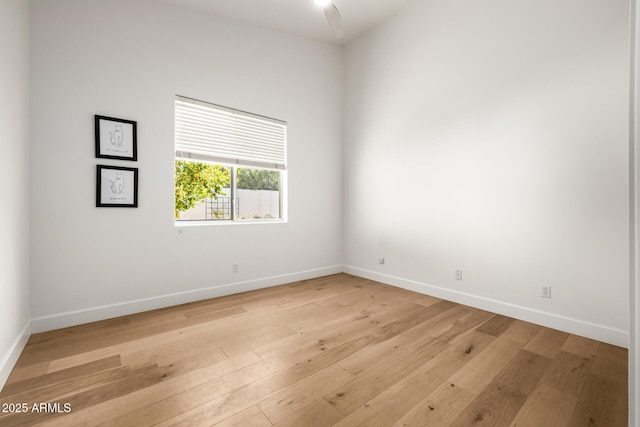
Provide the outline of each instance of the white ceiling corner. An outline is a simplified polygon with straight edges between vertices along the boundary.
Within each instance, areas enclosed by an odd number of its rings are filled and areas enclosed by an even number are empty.
[[[222,17],[251,24],[261,27],[305,37],[319,41],[339,45],[343,45],[356,38],[385,19],[393,15],[413,0],[333,0],[339,10],[344,24],[344,35],[340,40],[336,40],[324,15],[324,11],[310,0],[156,0],[164,3],[187,8]]]

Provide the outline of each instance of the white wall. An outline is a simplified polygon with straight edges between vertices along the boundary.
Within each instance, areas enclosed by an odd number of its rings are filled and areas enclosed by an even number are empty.
[[[30,333],[29,324],[29,166],[28,162],[29,148],[28,142],[29,136],[29,2],[22,0],[2,0],[0,4],[0,55],[2,62],[0,70],[0,145],[2,154],[0,158],[0,180],[3,184],[2,205],[0,213],[0,390],[4,384]]]
[[[640,325],[638,324],[640,304],[640,282],[639,278],[640,266],[639,232],[640,228],[640,176],[639,172],[640,160],[640,140],[638,131],[640,124],[640,119],[638,115],[640,111],[638,91],[640,84],[640,69],[639,65],[640,53],[640,44],[638,38],[638,24],[640,20],[640,10],[638,10],[636,0],[630,0],[630,7],[630,43],[631,68],[630,115],[630,160],[632,171],[630,178],[630,198],[632,203],[630,207],[630,226],[631,230],[630,259],[630,278],[629,303],[630,316],[629,327],[629,352],[628,356],[629,382],[629,426],[640,426],[640,409],[637,404],[640,393]]]
[[[629,259],[628,180],[629,13],[627,0],[457,1],[417,0],[393,18],[346,47],[345,186],[345,270],[625,346],[628,336]],[[540,284],[552,285],[552,300],[540,299]],[[454,269],[463,269],[463,281],[454,281]],[[396,198],[381,197],[398,187],[402,189]],[[384,266],[377,263],[379,256],[387,258]]]
[[[341,271],[341,208],[330,203],[320,211],[315,202],[319,197],[329,199],[341,192],[343,92],[343,61],[341,48],[261,29],[146,0],[35,0],[32,4],[32,163],[32,313],[34,330],[43,330],[155,307]],[[288,121],[289,222],[285,224],[212,226],[175,228],[173,218],[174,96],[178,94]],[[94,159],[93,117],[94,113],[138,121],[138,163]],[[139,167],[139,209],[95,208],[95,164]],[[239,264],[240,273],[232,273],[232,263]]]

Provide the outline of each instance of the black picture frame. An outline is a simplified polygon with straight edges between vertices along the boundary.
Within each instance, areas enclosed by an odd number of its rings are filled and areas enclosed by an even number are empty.
[[[137,161],[137,122],[135,121],[121,119],[99,115],[94,115],[95,139],[95,152],[96,158],[118,159],[120,160]]]
[[[138,208],[138,168],[134,168],[115,166],[97,165],[96,174],[96,207],[121,207]]]

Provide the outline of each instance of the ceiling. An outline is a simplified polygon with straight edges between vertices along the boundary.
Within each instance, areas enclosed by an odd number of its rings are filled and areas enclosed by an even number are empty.
[[[344,35],[340,40],[336,40],[325,18],[323,9],[315,5],[312,0],[156,0],[164,3],[189,8],[210,14],[248,23],[258,26],[338,45],[343,45],[356,38],[386,18],[393,15],[413,0],[333,0],[339,10],[344,24]]]

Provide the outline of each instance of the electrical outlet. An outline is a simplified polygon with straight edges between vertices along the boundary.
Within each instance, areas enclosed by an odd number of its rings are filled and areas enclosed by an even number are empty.
[[[455,270],[455,280],[462,280],[462,270]]]
[[[234,273],[238,273],[239,271],[239,265],[237,264],[232,264],[232,272]]]
[[[385,263],[385,259],[384,257],[380,257],[378,260],[379,264],[383,264]]]
[[[541,285],[541,294],[540,296],[544,298],[551,298],[551,286],[549,285]]]

